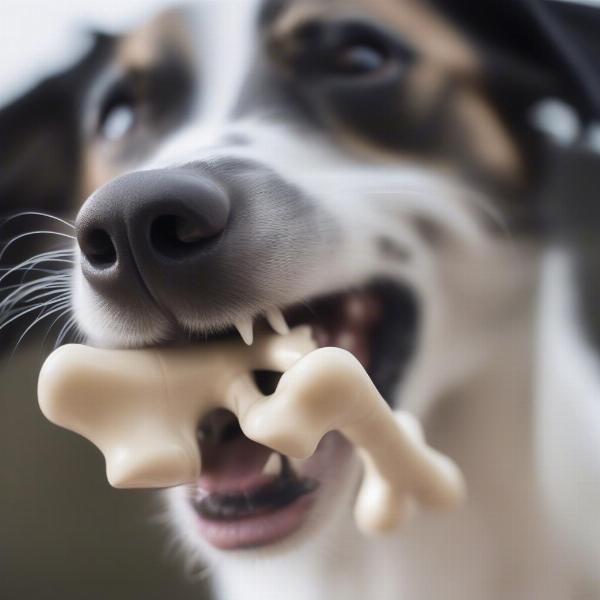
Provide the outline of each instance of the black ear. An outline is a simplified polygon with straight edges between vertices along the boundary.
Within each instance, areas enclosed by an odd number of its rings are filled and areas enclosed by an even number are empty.
[[[80,107],[91,78],[105,62],[111,50],[112,38],[97,35],[90,51],[80,62],[63,73],[47,78],[22,97],[0,110],[0,216],[23,210],[43,210],[56,213],[64,211],[72,206],[78,183],[80,156]]]
[[[574,106],[584,120],[595,120],[600,116],[600,63],[595,59],[600,53],[600,9],[571,5],[551,0],[488,0],[476,2],[472,0],[433,0],[434,4],[474,41],[480,50],[492,96],[509,114],[510,119],[519,121],[518,111],[527,111],[536,101],[551,94]]]
[[[590,64],[596,66],[596,74],[600,73],[600,6],[593,6],[562,1],[549,2],[551,10],[580,44],[582,51],[586,54]]]
[[[600,205],[597,192],[600,186],[600,153],[589,147],[578,144],[573,147],[552,147],[549,161],[553,165],[544,191],[545,201],[545,213],[550,233],[554,235],[555,240],[569,250],[574,265],[575,289],[579,312],[578,316],[587,339],[600,359]]]

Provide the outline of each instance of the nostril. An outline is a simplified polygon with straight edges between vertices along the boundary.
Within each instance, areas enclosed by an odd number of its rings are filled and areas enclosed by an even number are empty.
[[[115,264],[117,260],[117,252],[114,244],[109,234],[104,229],[92,229],[84,235],[79,237],[79,245],[82,252],[92,266],[99,268],[107,268]]]
[[[205,247],[218,238],[222,232],[219,228],[212,227],[198,220],[175,215],[165,215],[157,218],[152,222],[150,233],[152,247],[160,254],[171,259],[182,259]]]

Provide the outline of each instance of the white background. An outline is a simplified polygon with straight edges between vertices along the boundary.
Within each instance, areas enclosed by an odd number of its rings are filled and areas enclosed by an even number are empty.
[[[0,0],[0,105],[21,93],[42,75],[61,69],[77,60],[88,47],[90,37],[85,33],[94,28],[109,32],[123,31],[143,20],[164,6],[174,4],[171,0]]]

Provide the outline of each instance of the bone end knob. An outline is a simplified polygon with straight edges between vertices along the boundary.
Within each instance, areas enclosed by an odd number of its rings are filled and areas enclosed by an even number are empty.
[[[111,486],[117,488],[157,488],[172,487],[193,481],[198,477],[200,472],[199,465],[180,444],[173,443],[163,440],[149,444],[145,441],[138,446],[132,444],[116,446],[105,452],[107,478]]]
[[[81,435],[94,443],[105,456],[107,478],[113,487],[130,488],[168,487],[192,481],[200,474],[200,461],[191,423],[188,431],[181,423],[187,421],[182,413],[165,398],[164,384],[154,351],[104,350],[78,345],[67,345],[54,352],[43,365],[38,382],[38,401],[43,414],[52,422]]]

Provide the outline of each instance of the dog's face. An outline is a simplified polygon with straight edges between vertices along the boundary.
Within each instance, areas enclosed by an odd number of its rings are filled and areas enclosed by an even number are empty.
[[[108,40],[78,101],[77,179],[68,188],[88,197],[77,218],[75,264],[70,277],[73,311],[79,327],[92,345],[123,347],[202,342],[216,335],[244,335],[270,327],[310,323],[318,344],[340,346],[357,355],[389,403],[420,410],[478,368],[490,339],[518,306],[528,273],[520,251],[502,244],[501,227],[528,214],[526,196],[533,169],[523,141],[486,84],[486,66],[475,46],[436,6],[415,0],[363,0],[226,2],[206,0],[180,20],[173,12],[125,38]],[[169,499],[184,537],[194,548],[229,550],[320,543],[348,517],[358,473],[348,444],[336,433],[325,437],[314,457],[298,465],[270,457],[271,451],[246,439],[230,416],[216,413],[198,427],[205,472],[194,489],[173,490]],[[267,392],[277,381],[276,373],[256,373],[257,384]],[[538,73],[527,84],[548,92],[554,84]]]

